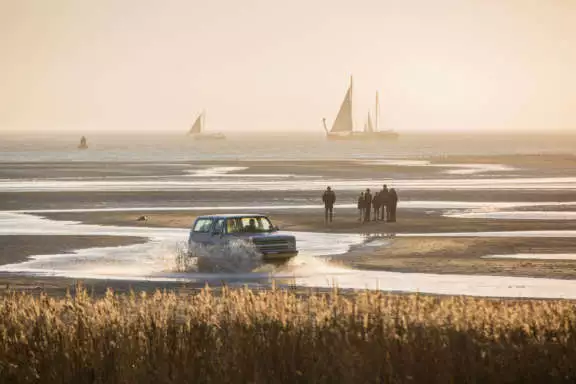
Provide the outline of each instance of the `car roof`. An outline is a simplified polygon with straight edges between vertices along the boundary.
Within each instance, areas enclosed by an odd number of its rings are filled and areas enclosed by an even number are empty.
[[[208,218],[213,219],[237,218],[248,217],[267,217],[267,216],[263,214],[248,213],[242,214],[236,213],[234,214],[226,214],[206,215],[198,216],[197,219],[204,219]]]

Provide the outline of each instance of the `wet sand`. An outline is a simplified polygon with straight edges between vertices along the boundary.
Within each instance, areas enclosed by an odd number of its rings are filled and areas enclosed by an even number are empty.
[[[562,238],[553,239],[475,238],[448,239],[440,238],[396,238],[388,240],[388,244],[374,247],[364,247],[352,251],[342,259],[343,263],[357,269],[376,270],[383,270],[395,272],[413,272],[443,274],[487,275],[535,277],[545,278],[576,279],[576,260],[533,260],[511,259],[482,259],[483,256],[498,254],[535,253],[570,253],[576,255],[576,245],[574,239]]]
[[[66,253],[72,252],[76,250],[94,247],[111,247],[142,243],[148,239],[133,237],[99,236],[55,236],[27,235],[19,236],[12,235],[8,236],[0,236],[0,265],[22,262],[31,256]],[[68,291],[74,291],[74,286],[80,282],[73,279],[54,277],[28,276],[24,275],[0,272],[0,294],[17,291],[36,292],[44,292],[53,295],[64,295]],[[85,281],[86,287],[101,295],[109,286],[121,291],[126,291],[135,285],[131,282],[120,282],[112,284],[104,280],[102,281]]]
[[[284,230],[299,231],[371,234],[375,233],[388,234],[415,233],[460,232],[534,230],[561,230],[576,229],[576,221],[556,220],[499,220],[471,219],[444,217],[437,210],[424,210],[404,209],[398,211],[398,221],[394,223],[373,222],[365,223],[359,223],[357,209],[347,209],[335,210],[334,221],[326,226],[324,222],[324,214],[323,209],[313,210],[269,210],[255,209],[243,211],[268,214],[274,223]],[[90,224],[130,226],[185,228],[190,228],[196,216],[215,213],[211,211],[171,212],[148,212],[143,210],[139,212],[44,213],[40,215],[49,219],[79,221]],[[147,216],[149,221],[137,221],[138,217],[143,215]]]
[[[132,244],[145,243],[147,239],[135,237],[97,236],[53,236],[31,235],[10,235],[8,236],[0,236],[0,264],[8,264],[20,262],[32,255],[46,255],[64,253],[68,253],[79,249],[97,247],[114,247]]]

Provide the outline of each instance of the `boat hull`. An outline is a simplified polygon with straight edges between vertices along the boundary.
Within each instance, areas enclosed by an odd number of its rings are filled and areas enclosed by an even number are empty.
[[[327,133],[327,139],[332,140],[341,141],[339,140],[348,141],[369,141],[390,140],[394,140],[398,138],[398,133],[390,131],[379,131],[370,133],[360,132],[338,133]]]
[[[208,141],[221,140],[225,140],[226,138],[225,134],[219,133],[215,133],[213,134],[193,134],[192,136],[194,140],[203,140]]]

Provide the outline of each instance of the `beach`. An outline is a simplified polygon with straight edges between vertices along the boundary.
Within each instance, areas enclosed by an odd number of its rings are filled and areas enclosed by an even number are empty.
[[[310,287],[311,276],[338,280],[338,276],[349,271],[359,274],[357,283],[346,280],[344,284],[363,288],[360,276],[365,273],[419,274],[559,279],[555,283],[575,278],[576,252],[572,237],[576,236],[576,222],[573,218],[576,201],[576,156],[563,154],[455,155],[411,158],[374,158],[347,160],[224,160],[220,159],[173,162],[18,162],[4,163],[0,170],[0,238],[2,242],[0,284],[24,288],[37,285],[49,286],[62,291],[80,281],[103,289],[107,285],[125,289],[136,284],[143,289],[153,290],[158,287],[199,286],[222,283],[267,285],[273,279],[304,279],[301,287]],[[185,244],[189,229],[197,216],[239,212],[267,214],[278,227],[302,239],[301,254],[292,265],[270,269],[241,270],[223,275],[173,270],[174,251]],[[367,187],[376,192],[384,184],[397,188],[400,198],[397,223],[370,222],[359,223],[356,196]],[[325,224],[320,194],[329,184],[337,193],[334,222]],[[140,251],[145,267],[137,265]],[[554,254],[563,255],[558,261]]]

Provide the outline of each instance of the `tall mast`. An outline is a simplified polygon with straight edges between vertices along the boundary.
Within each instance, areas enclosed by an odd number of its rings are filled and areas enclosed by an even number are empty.
[[[376,92],[375,111],[375,131],[378,131],[379,113],[379,98],[378,91]]]

